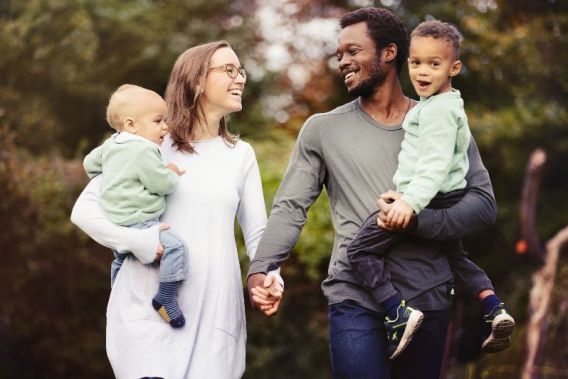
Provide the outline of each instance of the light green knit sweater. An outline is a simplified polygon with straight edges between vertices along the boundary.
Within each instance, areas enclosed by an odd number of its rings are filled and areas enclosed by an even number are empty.
[[[469,168],[467,152],[471,137],[463,102],[459,90],[451,91],[421,99],[420,103],[409,111],[403,123],[405,133],[401,151],[398,158],[398,168],[394,176],[393,181],[397,191],[403,193],[402,199],[413,208],[417,214],[424,209],[438,192],[446,193],[455,190],[465,188],[466,184],[465,176]]]
[[[112,222],[121,225],[129,225],[157,218],[166,210],[165,195],[173,191],[178,181],[178,175],[166,168],[162,161],[158,145],[141,137],[125,132],[121,132],[113,135],[100,146],[91,151],[84,159],[84,168],[90,178],[102,173],[103,177],[100,203],[105,213]]]

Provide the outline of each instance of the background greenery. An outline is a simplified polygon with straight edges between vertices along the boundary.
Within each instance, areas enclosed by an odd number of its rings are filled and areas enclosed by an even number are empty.
[[[474,300],[458,296],[447,378],[517,378],[523,361],[524,329],[531,273],[539,266],[527,256],[514,253],[519,234],[518,205],[527,157],[534,148],[541,146],[550,154],[539,201],[538,228],[544,241],[568,223],[568,179],[566,168],[568,161],[568,4],[560,0],[464,0],[448,1],[384,0],[380,1],[162,0],[0,0],[0,186],[5,191],[0,206],[0,248],[4,259],[0,267],[0,378],[109,378],[113,376],[105,355],[105,313],[109,290],[108,273],[112,255],[80,232],[68,220],[72,204],[87,180],[80,163],[84,154],[101,141],[108,130],[103,118],[107,97],[120,83],[135,83],[163,93],[173,61],[186,47],[221,38],[229,40],[250,72],[244,101],[245,110],[233,116],[232,128],[254,145],[261,168],[268,210],[300,126],[310,114],[329,110],[349,100],[333,68],[336,31],[327,31],[346,10],[368,5],[387,6],[400,16],[409,30],[430,16],[456,24],[465,36],[462,53],[464,69],[453,85],[462,91],[472,130],[492,178],[499,206],[497,225],[467,239],[466,245],[474,260],[486,269],[519,322],[512,348],[494,356],[479,355],[479,308]],[[327,199],[324,194],[310,210],[310,220],[283,271],[287,286],[280,314],[268,320],[247,308],[249,334],[246,378],[331,378],[327,348],[327,308],[318,285],[325,275],[333,237]],[[553,301],[548,318],[548,337],[542,361],[538,362],[543,378],[568,378],[568,260],[565,253],[561,258]],[[286,53],[285,67],[269,54],[276,46]],[[406,94],[415,96],[406,75],[402,75]]]

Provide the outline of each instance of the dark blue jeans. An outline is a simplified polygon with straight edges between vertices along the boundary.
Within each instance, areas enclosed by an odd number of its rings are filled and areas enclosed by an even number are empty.
[[[450,310],[434,311],[424,311],[424,321],[408,347],[399,357],[391,361],[386,358],[386,336],[384,326],[384,315],[360,306],[351,300],[329,306],[330,349],[333,377],[337,379],[439,379],[450,315]]]

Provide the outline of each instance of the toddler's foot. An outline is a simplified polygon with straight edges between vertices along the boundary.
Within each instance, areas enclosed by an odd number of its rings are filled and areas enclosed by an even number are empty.
[[[484,319],[486,331],[485,335],[487,336],[482,343],[482,351],[486,353],[495,353],[503,350],[509,347],[511,340],[511,335],[515,326],[515,322],[512,316],[507,312],[503,303],[500,303],[492,309],[489,314],[484,315]]]
[[[180,309],[176,299],[177,291],[180,281],[176,282],[160,282],[158,292],[152,301],[152,306],[160,315],[165,320],[174,328],[179,328],[183,327],[185,323],[185,319]]]
[[[396,313],[397,315],[395,319],[390,319],[389,317],[385,317],[385,327],[387,334],[387,355],[389,359],[394,359],[400,355],[411,341],[414,335],[421,325],[424,316],[422,312],[406,305],[404,299],[398,307]]]

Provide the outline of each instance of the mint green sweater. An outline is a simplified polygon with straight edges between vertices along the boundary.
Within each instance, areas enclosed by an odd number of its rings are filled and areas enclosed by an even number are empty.
[[[454,90],[425,98],[409,111],[403,123],[405,133],[401,151],[398,157],[398,168],[394,176],[393,181],[397,191],[403,193],[402,199],[413,208],[417,214],[423,210],[438,192],[445,193],[455,190],[465,188],[466,184],[465,176],[469,168],[467,150],[470,143],[471,136],[464,108],[464,103],[458,90]]]
[[[121,225],[129,225],[146,221],[157,218],[166,210],[165,195],[173,191],[178,181],[178,176],[163,164],[158,145],[144,138],[125,132],[121,132],[113,135],[100,146],[91,151],[85,158],[83,164],[87,173],[90,178],[103,173],[102,189],[99,202],[105,213],[113,223]]]

